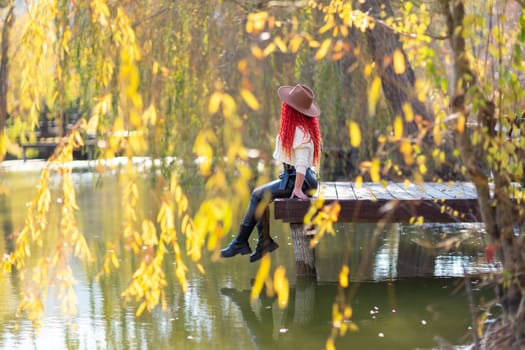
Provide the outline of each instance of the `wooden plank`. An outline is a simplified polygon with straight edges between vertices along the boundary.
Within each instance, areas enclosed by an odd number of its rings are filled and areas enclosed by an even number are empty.
[[[367,183],[363,183],[359,185],[359,186],[354,183],[351,183],[353,189],[355,193],[358,200],[369,200],[376,201],[377,199],[369,188]]]
[[[386,189],[395,199],[400,200],[410,200],[417,199],[415,195],[411,194],[406,188],[398,183],[395,183],[389,182],[386,187]]]
[[[390,200],[395,199],[389,191],[380,183],[367,183],[366,185],[377,199],[380,200]]]
[[[477,198],[472,191],[465,187],[460,183],[442,183],[440,184],[435,184],[434,187],[442,192],[447,194],[449,197],[457,199],[462,199],[460,198],[466,199]]]
[[[335,183],[337,195],[339,200],[356,200],[357,198],[353,188],[349,182],[337,182]]]
[[[457,187],[460,194],[464,194],[465,195],[460,197],[464,198],[477,198],[477,189],[476,189],[474,184],[469,182],[457,182],[455,187]]]
[[[440,201],[443,200],[449,199],[453,199],[454,198],[447,193],[442,191],[434,185],[438,185],[435,183],[425,182],[423,185],[427,193],[434,198]]]
[[[337,193],[336,186],[335,182],[321,182],[319,186],[318,196],[319,198],[328,199],[337,199]]]
[[[423,186],[412,183],[395,183],[395,184],[409,193],[414,199],[425,200],[431,200],[435,199],[434,197],[430,195],[424,190]]]

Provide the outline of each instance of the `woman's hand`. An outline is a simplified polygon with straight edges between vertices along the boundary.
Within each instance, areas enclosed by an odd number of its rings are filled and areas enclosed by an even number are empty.
[[[306,175],[301,173],[297,172],[295,181],[294,188],[290,197],[291,198],[292,198],[296,197],[300,199],[308,199],[308,198],[304,193],[302,190],[302,186],[304,181],[305,176]]]
[[[290,197],[291,198],[298,197],[296,198],[303,199],[308,199],[308,197],[300,188],[298,189],[294,188],[294,189]]]

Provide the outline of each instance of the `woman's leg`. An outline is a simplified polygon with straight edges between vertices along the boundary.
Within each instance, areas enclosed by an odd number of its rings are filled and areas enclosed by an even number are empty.
[[[255,262],[262,258],[265,254],[273,251],[279,247],[277,243],[271,238],[269,232],[263,232],[262,227],[262,222],[258,220],[257,226],[259,234],[257,245],[254,253],[250,255],[250,262]],[[305,181],[302,188],[304,193],[310,195],[317,190],[318,183],[314,172],[310,168],[305,177]],[[286,198],[290,197],[295,181],[295,176],[290,176],[284,190],[272,192],[272,200],[276,198]]]
[[[286,185],[284,189],[281,188],[281,180],[276,180],[263,185],[253,190],[247,210],[241,222],[239,231],[235,239],[231,242],[227,248],[221,250],[221,257],[232,257],[238,254],[242,254],[243,255],[251,253],[251,248],[249,247],[248,240],[250,235],[254,228],[260,221],[260,216],[264,211],[266,206],[274,199],[290,196],[291,192]]]

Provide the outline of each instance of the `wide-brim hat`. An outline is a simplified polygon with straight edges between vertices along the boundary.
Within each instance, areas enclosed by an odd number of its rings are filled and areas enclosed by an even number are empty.
[[[294,86],[282,86],[278,88],[278,94],[281,101],[287,104],[303,114],[310,117],[318,117],[320,114],[320,110],[314,99],[315,97],[313,91],[307,86],[302,84],[298,84]]]

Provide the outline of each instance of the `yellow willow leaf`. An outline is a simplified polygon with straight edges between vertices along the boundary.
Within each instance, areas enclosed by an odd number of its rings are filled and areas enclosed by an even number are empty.
[[[339,285],[343,288],[347,288],[349,284],[348,282],[349,268],[346,264],[344,265],[343,265],[339,275]]]
[[[237,67],[240,73],[245,74],[249,73],[248,72],[248,64],[246,60],[244,59],[243,59],[238,62]]]
[[[132,134],[128,139],[129,144],[132,150],[133,150],[133,154],[144,154],[147,150],[148,145],[143,135],[141,134]]]
[[[356,148],[360,146],[361,142],[361,133],[359,125],[355,122],[350,120],[349,125],[349,131],[350,139],[352,147]]]
[[[349,30],[347,26],[345,25],[340,25],[339,27],[341,34],[343,37],[347,37],[349,33]]]
[[[120,265],[118,259],[117,255],[113,252],[112,254],[111,252],[111,261],[114,267],[118,269]]]
[[[355,180],[355,186],[358,190],[359,189],[362,187],[363,180],[363,177],[360,175],[358,175]]]
[[[278,37],[275,37],[274,42],[277,47],[280,51],[284,53],[288,51],[286,44],[280,36],[276,36]]]
[[[353,323],[350,323],[348,326],[350,331],[352,332],[356,332],[359,331],[359,326],[358,328],[357,324]]]
[[[246,33],[249,33],[250,34],[254,32],[254,28],[253,23],[252,21],[246,21],[246,25],[245,29]]]
[[[262,60],[265,58],[263,50],[260,47],[256,46],[252,46],[251,48],[251,52],[254,57],[260,60]]]
[[[332,40],[331,38],[327,38],[329,39],[325,39],[316,53],[314,59],[319,61],[320,60],[324,58],[327,54],[331,46]]]
[[[286,271],[283,266],[279,266],[274,273],[274,289],[277,294],[278,298],[278,304],[280,308],[284,308],[288,305],[289,289],[289,285],[288,280],[286,277]]]
[[[413,150],[412,144],[411,144],[409,140],[403,140],[400,145],[400,151],[402,154],[404,158],[404,160],[407,165],[411,165],[414,163]]]
[[[190,217],[187,213],[183,218],[181,224],[181,228],[183,233],[186,233],[187,229],[191,229],[191,222]]]
[[[87,126],[86,131],[88,135],[96,135],[96,131],[98,126],[99,120],[99,114],[94,114],[89,120]]]
[[[339,307],[337,303],[333,303],[332,306],[332,319],[333,323],[338,323],[343,320],[343,316],[340,312],[340,311]]]
[[[319,29],[319,34],[322,34],[334,27],[335,23],[333,15],[327,15],[325,22],[326,22],[324,26]]]
[[[142,228],[143,232],[142,235],[142,239],[145,245],[152,246],[157,245],[158,243],[156,229],[153,223],[149,220],[144,220],[142,224]]]
[[[380,78],[376,76],[371,83],[368,95],[368,112],[370,116],[374,116],[376,112],[377,103],[378,103],[380,95],[381,89],[381,80]]]
[[[465,116],[462,114],[460,114],[457,120],[457,130],[460,134],[464,133],[465,129]]]
[[[442,141],[442,135],[439,124],[436,124],[433,129],[433,137],[435,145],[437,146],[441,145]]]
[[[427,99],[427,93],[429,89],[427,85],[423,79],[416,79],[414,85],[414,91],[416,92],[418,100],[421,102],[425,103]]]
[[[78,254],[74,254],[77,256],[86,261],[90,261],[91,259],[91,252],[87,243],[84,236],[81,233],[80,236],[76,244],[75,250],[78,250]],[[79,247],[78,249],[76,248]]]
[[[207,139],[207,137],[208,133],[204,132],[202,132],[197,136],[194,147],[194,151],[197,155],[198,157],[206,159],[211,160],[213,156],[213,150],[210,144]]]
[[[403,102],[402,109],[403,111],[405,116],[405,120],[408,122],[412,122],[414,119],[414,113],[411,105],[410,104],[405,102],[404,104]]]
[[[371,165],[370,172],[371,179],[372,181],[377,183],[380,182],[380,161],[378,158],[374,158]]]
[[[175,200],[177,203],[180,202],[183,195],[182,189],[180,185],[177,184],[175,188],[174,195]]]
[[[374,65],[372,64],[366,64],[363,72],[365,76],[366,77],[372,76],[371,75],[373,71],[374,67]]]
[[[253,301],[258,298],[261,292],[263,287],[266,280],[269,275],[271,262],[269,254],[265,254],[262,259],[258,270],[256,276],[253,286],[250,293],[250,300]]]
[[[222,93],[220,92],[215,92],[211,95],[210,100],[208,106],[208,112],[211,116],[212,115],[218,112],[222,99]]]
[[[302,45],[303,37],[297,35],[290,40],[289,45],[290,50],[292,53],[296,53],[299,50],[301,43]]]
[[[480,336],[480,339],[483,335],[483,330],[486,323],[486,321],[488,317],[488,312],[484,312],[476,321],[477,325],[477,327],[476,331],[479,338]]]
[[[122,118],[118,116],[118,117],[115,118],[113,125],[113,132],[115,133],[119,133],[123,131],[124,131],[124,122]],[[121,136],[120,134],[119,136]]]
[[[225,118],[228,118],[234,116],[236,112],[236,105],[235,101],[231,96],[227,94],[223,94],[222,107],[223,114]]]
[[[72,136],[74,147],[82,147],[84,144],[83,138],[78,130],[75,130],[72,135]]]
[[[144,124],[154,125],[156,124],[157,118],[157,112],[155,107],[153,103],[144,111],[142,118],[144,123]]]
[[[153,74],[156,75],[158,73],[159,69],[159,63],[156,61],[154,61],[152,69]]]
[[[318,41],[311,39],[309,39],[308,44],[310,48],[319,48],[321,45]]]
[[[394,70],[396,74],[401,74],[405,73],[406,69],[405,59],[403,54],[400,49],[396,49],[394,52],[393,56],[394,66]]]
[[[426,157],[423,155],[419,155],[417,158],[417,163],[419,167],[419,170],[421,174],[426,174],[426,173],[428,169],[426,165]]]
[[[260,11],[262,12],[252,13],[248,14],[247,19],[247,23],[251,23],[250,32],[248,32],[248,26],[247,29],[246,29],[248,33],[257,33],[263,30],[265,26],[267,18],[269,17],[268,12],[264,11]]]
[[[135,314],[137,316],[135,317],[139,317],[142,314],[146,307],[146,301],[143,301],[137,310]]]
[[[340,326],[340,336],[342,337],[346,335],[348,328],[347,324],[346,323],[342,323]]]
[[[336,348],[334,342],[332,338],[329,338],[326,342],[325,346],[325,350],[336,350]]]
[[[397,115],[394,121],[394,138],[397,140],[401,139],[403,135],[403,121],[401,117]]]
[[[264,58],[270,55],[274,52],[275,52],[276,46],[273,42],[269,44],[268,44],[263,51]]]
[[[182,260],[178,259],[177,262],[176,276],[182,288],[183,292],[187,292],[188,284],[186,276],[186,272],[187,268],[186,267],[183,263]]]
[[[241,96],[247,105],[253,110],[258,110],[260,106],[256,98],[252,93],[252,92],[247,89],[243,89],[240,91],[241,95]]]
[[[178,203],[179,207],[178,213],[179,217],[182,213],[183,212],[187,211],[188,207],[188,200],[186,196],[182,197],[180,202]]]
[[[334,61],[338,61],[343,57],[345,56],[345,53],[341,51],[341,52],[334,53],[331,57],[331,60]]]
[[[350,306],[346,306],[343,312],[343,317],[347,320],[351,319],[353,312],[352,308]]]

